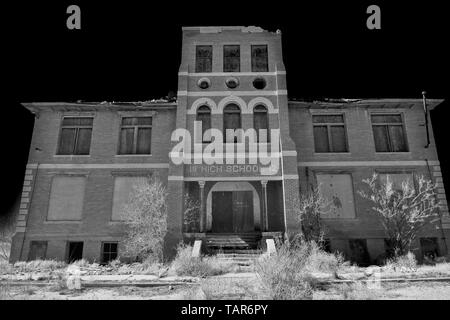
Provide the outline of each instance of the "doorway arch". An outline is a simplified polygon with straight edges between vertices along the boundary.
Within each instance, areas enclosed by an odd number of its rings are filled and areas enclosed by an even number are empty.
[[[211,231],[212,227],[212,192],[221,191],[251,191],[253,194],[253,213],[254,229],[256,230],[260,229],[261,214],[259,194],[253,185],[248,182],[244,181],[227,181],[225,182],[219,182],[215,183],[213,187],[209,190],[206,201],[206,230],[207,232]]]

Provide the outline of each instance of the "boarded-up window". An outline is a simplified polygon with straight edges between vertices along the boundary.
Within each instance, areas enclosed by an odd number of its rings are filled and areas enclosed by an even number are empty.
[[[267,45],[252,45],[251,48],[251,66],[252,72],[268,72],[268,54]]]
[[[411,186],[414,187],[413,173],[382,173],[380,174],[379,175],[379,179],[380,183],[385,184],[389,176],[389,179],[392,183],[394,190],[401,191],[402,189],[402,184],[403,182],[407,183]]]
[[[254,128],[256,131],[257,137],[257,141],[260,142],[269,142],[270,140],[270,136],[268,130],[268,114],[267,109],[265,106],[261,105],[256,105],[253,110],[254,122]]]
[[[202,126],[202,141],[205,142],[210,142],[211,140],[211,134],[210,130],[205,136],[205,132],[210,129],[211,129],[211,109],[207,106],[200,106],[197,111],[196,121],[197,121],[201,122]]]
[[[106,242],[102,243],[102,263],[107,263],[114,260],[118,257],[118,243],[116,242]]]
[[[44,260],[46,257],[47,245],[47,241],[31,241],[30,244],[30,250],[28,255],[28,259],[29,261],[36,260]]]
[[[401,114],[390,114],[384,115],[378,114],[371,116],[376,152],[407,152],[408,150],[406,139],[406,135],[402,120]]]
[[[212,46],[208,45],[198,45],[200,46],[196,46],[196,66],[195,71],[199,73],[200,72],[211,72],[212,70]]]
[[[233,104],[229,104],[224,108],[223,121],[223,126],[225,134],[224,135],[224,141],[231,143],[236,142],[241,139],[239,139],[235,136],[233,140],[230,133],[226,130],[231,129],[235,130],[241,128],[241,113],[240,109],[237,105]]]
[[[120,136],[119,154],[151,154],[151,143],[152,121],[152,117],[123,117],[122,122]]]
[[[240,70],[240,46],[238,45],[224,45],[223,59],[224,59],[223,71],[226,72],[239,72]]]
[[[348,152],[347,143],[344,120],[344,115],[314,115],[313,118],[314,142],[315,144],[315,152],[319,153],[334,152]]]
[[[85,190],[85,177],[63,176],[55,176],[52,182],[48,214],[48,220],[80,220],[82,216],[83,203]]]
[[[355,216],[354,196],[353,191],[352,179],[350,174],[317,174],[316,177],[321,192],[329,205],[327,214],[322,217],[324,218],[354,218]]]
[[[93,119],[92,117],[64,117],[62,123],[59,141],[58,154],[63,155],[88,155],[90,151],[91,137],[92,133]]]
[[[143,177],[119,176],[115,177],[114,188],[113,202],[112,221],[119,221],[127,219],[124,214],[124,210],[126,205],[129,201],[133,187],[143,179]]]

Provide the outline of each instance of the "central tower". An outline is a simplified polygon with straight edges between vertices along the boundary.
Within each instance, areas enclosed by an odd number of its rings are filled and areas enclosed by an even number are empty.
[[[183,238],[183,218],[187,193],[196,196],[200,204],[197,235],[218,230],[230,231],[237,230],[265,232],[272,231],[288,231],[296,227],[293,213],[293,203],[298,196],[298,178],[295,146],[289,135],[288,107],[285,69],[282,56],[281,31],[269,32],[257,27],[227,27],[183,27],[181,66],[178,75],[178,95],[176,129],[184,128],[198,147],[178,155],[192,161],[187,164],[170,163],[168,185],[169,195],[168,246],[171,246]],[[264,146],[270,151],[276,146],[279,168],[270,175],[263,174],[260,165],[248,165],[257,155],[250,146],[238,150],[237,144],[247,137],[227,136],[227,129],[256,129],[256,146]],[[226,157],[229,150],[233,150],[240,166],[230,166],[228,162],[213,166],[203,163],[202,151],[215,139],[208,128],[222,132],[225,145],[222,156]],[[220,196],[237,188],[243,193],[227,197],[234,200],[230,205],[216,206],[211,199],[226,199],[227,195]],[[274,129],[279,130],[278,138],[272,139],[270,133]],[[269,132],[267,137],[259,135],[261,128]],[[273,192],[278,194],[273,201],[268,193]],[[201,133],[195,126],[195,122],[201,123]],[[230,211],[230,218],[223,217]],[[218,225],[220,219],[225,225]]]

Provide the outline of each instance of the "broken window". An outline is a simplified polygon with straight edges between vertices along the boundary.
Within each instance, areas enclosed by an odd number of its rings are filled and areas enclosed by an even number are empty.
[[[197,111],[196,121],[197,121],[201,122],[202,126],[202,141],[205,142],[210,142],[211,140],[211,134],[210,130],[205,136],[206,131],[210,129],[211,129],[211,109],[207,106],[200,106]]]
[[[116,176],[114,182],[113,202],[112,215],[112,221],[122,221],[126,219],[124,213],[125,207],[128,203],[134,187],[144,179],[146,178],[142,176]]]
[[[224,141],[230,143],[235,142],[235,144],[238,140],[238,137],[236,136],[233,138],[231,133],[226,131],[229,129],[233,129],[233,134],[235,129],[240,129],[241,127],[241,111],[239,107],[237,105],[233,104],[229,104],[224,108],[223,115],[223,126],[225,134],[224,137]]]
[[[67,247],[67,260],[66,258],[67,263],[71,263],[82,259],[83,257],[83,242],[68,242]]]
[[[377,114],[371,116],[375,145],[376,152],[407,152],[408,149],[406,141],[406,135],[403,123],[401,114]]]
[[[352,179],[350,174],[329,174],[319,173],[321,174],[316,174],[317,184],[327,204],[326,209],[326,213],[321,217],[326,218],[355,218],[355,211],[353,189]]]
[[[351,261],[356,262],[358,265],[365,266],[370,264],[370,256],[368,252],[366,239],[351,239],[349,241],[350,257],[349,257]]]
[[[251,66],[252,72],[268,72],[268,54],[267,45],[252,45],[251,48]]]
[[[151,154],[151,143],[152,121],[152,117],[123,117],[122,120],[120,135],[120,139],[119,154]]]
[[[413,173],[380,173],[379,175],[379,179],[380,183],[385,184],[387,181],[388,177],[392,184],[393,189],[397,191],[402,191],[402,184],[405,183],[409,184],[410,186],[414,187],[414,178]]]
[[[254,122],[254,128],[256,131],[257,137],[257,141],[260,142],[268,142],[270,141],[270,137],[268,127],[268,114],[267,109],[265,106],[261,105],[256,105],[253,110]]]
[[[428,237],[426,238],[420,238],[420,243],[422,255],[422,258],[428,258],[432,260],[441,255],[439,253],[438,239],[435,237]]]
[[[30,244],[30,250],[28,256],[28,261],[37,260],[44,260],[46,257],[47,245],[47,241],[31,241]]]
[[[102,263],[106,264],[107,263],[114,260],[118,257],[118,243],[116,242],[103,242],[102,245]]]
[[[57,154],[62,155],[89,155],[90,149],[93,121],[93,117],[64,117],[62,123],[59,141],[58,152]]]
[[[224,64],[223,65],[223,71],[226,72],[239,72],[240,70],[240,46],[238,45],[224,45],[223,50],[224,48],[223,55],[224,55],[223,60]]]
[[[195,72],[199,73],[202,72],[211,72],[212,70],[212,46],[210,45],[198,45],[200,46],[196,46],[196,63]]]
[[[347,144],[347,140],[345,128],[344,117],[343,115],[313,115],[313,126],[314,136],[315,152],[319,153],[334,152],[348,152]]]
[[[61,220],[66,221],[77,220],[81,220],[82,214],[83,204],[85,189],[85,177],[77,176],[55,176],[52,181],[47,220]]]

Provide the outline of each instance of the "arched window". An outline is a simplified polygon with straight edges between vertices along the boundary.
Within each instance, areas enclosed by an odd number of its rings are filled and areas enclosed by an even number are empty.
[[[254,120],[254,129],[256,130],[257,138],[258,142],[268,142],[270,141],[270,137],[268,123],[268,112],[266,107],[262,105],[258,105],[253,108]],[[264,131],[262,132],[259,131],[264,129],[265,130],[265,134],[264,135]]]
[[[236,136],[235,135],[233,140],[231,137],[227,138],[227,129],[239,129],[242,127],[241,124],[241,111],[239,107],[235,104],[229,104],[224,108],[223,115],[223,119],[224,141],[227,142],[237,142],[238,140]]]
[[[210,129],[211,129],[211,109],[207,106],[200,106],[197,111],[196,121],[197,121],[201,122],[202,126],[202,141],[205,142],[210,142],[211,140],[211,136],[209,131],[209,134],[205,135],[205,132]]]

